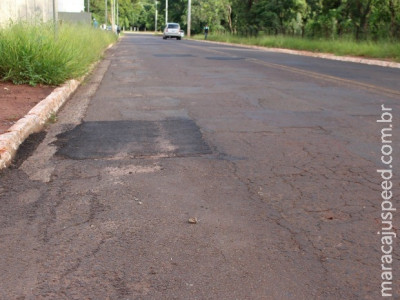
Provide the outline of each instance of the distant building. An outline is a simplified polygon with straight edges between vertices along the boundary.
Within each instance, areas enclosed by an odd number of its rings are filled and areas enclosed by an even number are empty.
[[[52,0],[0,0],[0,25],[8,24],[12,21],[41,21],[46,22],[53,19],[53,4]]]
[[[0,0],[0,26],[9,24],[10,22],[23,21],[31,21],[35,22],[38,21],[47,22],[53,20],[53,0]],[[86,0],[55,0],[56,8],[60,22],[68,22],[86,24],[91,24],[91,14],[84,12],[85,7],[84,4]]]
[[[91,14],[84,11],[85,7],[84,6],[84,0],[58,0],[58,16],[60,21],[63,22],[86,24],[90,25],[92,21]]]

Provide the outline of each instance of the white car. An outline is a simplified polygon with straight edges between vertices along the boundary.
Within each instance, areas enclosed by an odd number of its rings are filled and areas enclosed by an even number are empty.
[[[163,39],[171,38],[175,38],[178,40],[180,40],[182,38],[180,26],[178,23],[167,23],[167,25],[164,30],[163,33]]]

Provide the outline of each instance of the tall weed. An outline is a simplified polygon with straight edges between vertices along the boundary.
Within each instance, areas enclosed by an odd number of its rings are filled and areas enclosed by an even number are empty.
[[[4,81],[11,81],[16,84],[20,84],[27,83],[31,85],[42,84],[53,85],[57,85],[62,83],[69,79],[78,77],[87,72],[89,66],[99,59],[105,48],[109,44],[115,42],[116,38],[114,34],[87,26],[81,25],[64,24],[60,26],[56,36],[51,23],[42,24],[16,23],[4,28],[0,29],[0,79]]]

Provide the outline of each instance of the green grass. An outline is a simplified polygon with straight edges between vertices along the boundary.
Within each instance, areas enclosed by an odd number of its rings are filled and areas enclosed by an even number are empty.
[[[208,40],[233,43],[278,48],[282,48],[300,50],[305,50],[315,52],[331,53],[342,56],[344,55],[357,56],[369,58],[386,59],[400,62],[400,42],[382,42],[364,41],[358,42],[348,39],[338,39],[334,40],[322,39],[312,39],[296,37],[280,36],[270,36],[248,37],[244,37],[227,34],[222,35],[210,34],[208,36]],[[193,39],[204,39],[204,35],[196,35]]]
[[[89,66],[98,60],[107,46],[116,41],[116,35],[109,32],[99,30],[88,26],[67,24],[60,26],[56,37],[55,35],[52,24],[41,24],[37,25],[25,23],[18,23],[0,29],[0,79],[4,81],[11,81],[16,84],[22,84],[27,83],[31,85],[41,84],[50,85],[58,85],[70,79],[80,77],[88,71]]]

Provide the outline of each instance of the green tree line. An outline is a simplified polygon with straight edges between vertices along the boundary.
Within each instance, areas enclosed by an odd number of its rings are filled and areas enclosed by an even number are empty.
[[[140,0],[114,0],[115,2],[116,14],[118,6],[118,16],[115,21],[122,28],[128,29],[136,27],[140,30],[154,30],[155,22],[155,2],[150,0],[138,1]],[[111,18],[112,14],[111,10],[113,6],[111,0],[90,0],[90,12],[92,13],[92,17],[96,19],[101,24],[111,25]],[[85,10],[87,10],[87,1],[85,0]]]
[[[191,28],[194,33],[199,33],[207,23],[213,32],[225,32],[242,35],[256,35],[261,33],[331,38],[342,37],[353,37],[357,40],[366,39],[389,39],[396,40],[400,39],[400,0],[192,0],[192,19]],[[118,2],[119,12],[119,25],[126,28],[137,27],[141,30],[154,30],[155,22],[155,0],[114,0]],[[169,0],[168,22],[179,22],[184,29],[187,25],[187,12],[188,0]],[[100,23],[104,23],[105,15],[105,0],[91,0],[91,11]],[[165,27],[165,0],[157,1],[158,19],[158,31]],[[108,11],[111,6],[111,0],[108,0]]]

